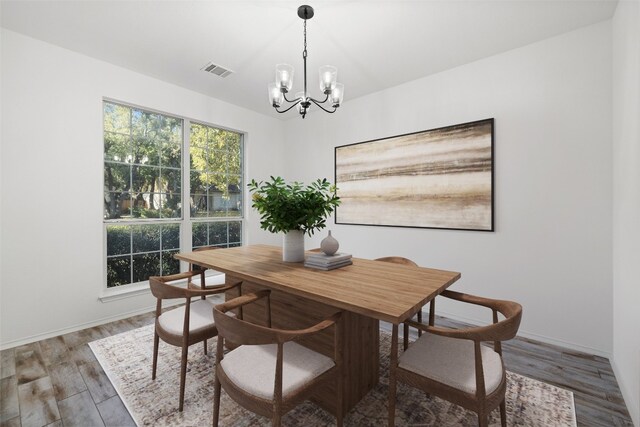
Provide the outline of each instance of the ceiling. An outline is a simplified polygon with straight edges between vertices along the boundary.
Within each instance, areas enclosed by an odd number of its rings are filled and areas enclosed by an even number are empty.
[[[297,7],[304,1],[102,1],[96,0],[74,1],[2,1],[0,14],[2,27],[99,59],[262,113],[281,118],[295,118],[296,114],[277,115],[267,102],[267,84],[275,78],[275,64],[284,62],[295,66],[293,93],[302,90],[302,20],[297,17]],[[561,0],[383,1],[316,1],[311,2],[316,14],[308,23],[308,74],[310,95],[320,97],[317,68],[328,63],[338,67],[338,81],[345,84],[345,101],[512,49],[612,17],[617,0]],[[200,71],[210,61],[234,71],[232,75],[222,78]]]

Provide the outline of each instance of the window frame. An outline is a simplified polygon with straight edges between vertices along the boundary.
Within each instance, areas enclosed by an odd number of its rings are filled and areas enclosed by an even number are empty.
[[[126,294],[135,295],[148,292],[149,288],[148,280],[116,286],[108,287],[108,266],[107,227],[114,225],[128,226],[157,224],[167,225],[176,223],[179,227],[179,252],[187,252],[192,250],[192,240],[193,224],[197,222],[209,223],[214,222],[240,222],[240,245],[245,243],[247,193],[245,189],[246,167],[246,148],[247,132],[166,112],[107,97],[103,97],[100,104],[102,113],[102,131],[101,135],[102,151],[102,189],[101,212],[104,212],[104,201],[105,185],[104,167],[107,160],[104,148],[105,131],[105,118],[104,107],[105,103],[110,103],[152,114],[157,114],[182,121],[182,137],[180,174],[181,178],[180,192],[181,214],[179,218],[122,218],[112,219],[102,218],[103,249],[102,260],[103,269],[101,286],[102,290],[100,299],[104,302],[122,298]],[[210,217],[191,217],[191,205],[190,200],[191,188],[190,175],[191,171],[190,154],[191,141],[190,137],[192,124],[210,127],[239,134],[240,154],[240,177],[241,183],[240,190],[241,208],[238,216]],[[188,263],[180,260],[180,272],[188,271]]]

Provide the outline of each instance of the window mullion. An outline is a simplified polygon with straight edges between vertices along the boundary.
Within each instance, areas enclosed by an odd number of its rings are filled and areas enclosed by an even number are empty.
[[[183,145],[182,168],[182,217],[180,239],[180,248],[184,251],[190,251],[192,247],[191,235],[192,233],[191,208],[190,203],[191,185],[190,174],[190,149],[191,141],[190,137],[191,121],[188,119],[183,119]],[[188,268],[188,263],[181,261],[181,271],[186,271]]]
[[[130,264],[129,262],[130,268],[129,267],[130,273],[130,282],[128,283],[134,283],[133,279],[134,275],[133,273],[135,268],[134,264],[133,251],[133,227],[129,227],[129,233],[130,245],[129,252]]]

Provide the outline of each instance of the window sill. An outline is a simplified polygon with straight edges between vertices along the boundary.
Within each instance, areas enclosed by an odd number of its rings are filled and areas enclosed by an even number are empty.
[[[123,299],[146,294],[150,293],[150,288],[148,282],[141,282],[141,283],[108,289],[103,290],[99,297],[100,301],[104,303]]]
[[[150,289],[148,281],[133,284],[115,287],[108,289],[104,289],[98,298],[103,303],[124,299],[150,293]],[[176,284],[186,285],[187,281],[185,280],[170,282]],[[207,274],[206,277],[218,275],[223,273],[216,272]]]

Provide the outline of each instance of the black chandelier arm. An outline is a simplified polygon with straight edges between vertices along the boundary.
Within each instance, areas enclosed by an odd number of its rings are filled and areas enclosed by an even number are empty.
[[[287,92],[283,92],[283,94],[284,100],[290,103],[296,102],[297,103],[301,101],[301,99],[300,98],[294,99],[291,100],[287,98],[286,93],[287,95]]]
[[[276,107],[273,108],[279,113],[285,113],[287,112],[300,103],[301,100],[299,99],[296,101],[290,106],[284,110],[278,110],[278,108]],[[292,102],[294,101],[290,101],[288,102]]]
[[[321,103],[312,98],[309,98],[312,102],[324,111],[328,113],[334,113],[337,109],[337,107],[335,105],[333,111],[326,109],[321,105]],[[322,102],[323,103],[327,101],[326,100]]]
[[[310,98],[310,100],[311,100],[317,105],[326,103],[329,98],[329,93],[324,94],[326,95],[324,100],[320,101],[313,98]]]

